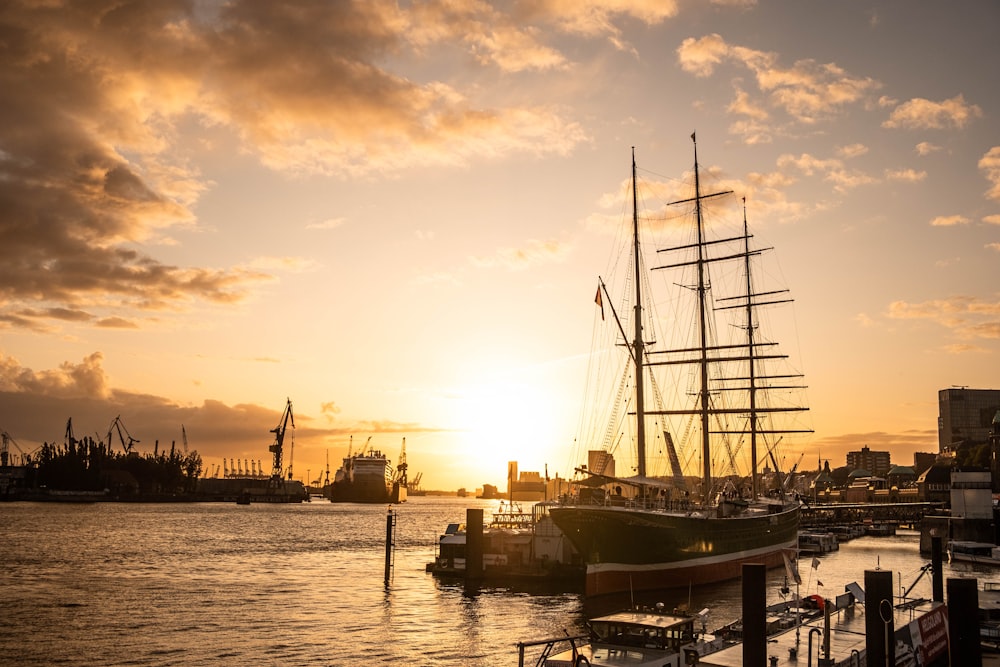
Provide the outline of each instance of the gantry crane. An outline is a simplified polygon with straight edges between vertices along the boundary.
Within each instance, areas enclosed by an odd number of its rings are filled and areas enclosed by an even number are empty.
[[[277,426],[269,432],[276,434],[274,443],[270,445],[269,450],[273,455],[273,463],[271,480],[276,483],[282,481],[283,477],[283,445],[288,423],[291,422],[292,428],[295,429],[294,418],[292,411],[292,404],[289,397],[284,412]],[[291,463],[289,469],[289,478],[291,475]]]

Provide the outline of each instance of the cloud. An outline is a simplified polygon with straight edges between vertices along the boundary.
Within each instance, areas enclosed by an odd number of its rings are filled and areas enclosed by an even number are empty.
[[[838,169],[842,169],[843,163],[837,159],[821,159],[806,153],[796,156],[789,154],[784,154],[779,157],[777,163],[779,168],[784,169],[790,167],[794,167],[805,174],[810,176],[818,172],[830,172]]]
[[[983,218],[983,222],[989,224],[1000,225],[1000,214],[995,214],[993,215],[988,215]]]
[[[718,67],[728,62],[744,66],[754,74],[759,91],[768,98],[769,103],[795,118],[800,123],[811,124],[835,114],[845,106],[860,101],[882,85],[873,79],[852,76],[834,63],[823,64],[810,59],[796,61],[791,67],[778,65],[778,54],[728,44],[718,33],[699,38],[686,38],[676,51],[679,64],[683,70],[700,77],[710,77]],[[738,103],[736,109],[746,106]]]
[[[467,51],[479,64],[511,72],[565,67],[565,58],[542,43],[545,32],[535,25],[517,29],[513,20],[483,3],[430,2],[404,9],[391,3],[261,3],[236,0],[228,3],[108,3],[100,13],[89,6],[8,2],[0,19],[5,53],[0,68],[4,99],[0,115],[0,326],[52,332],[72,321],[91,325],[138,322],[133,313],[183,310],[198,301],[224,306],[246,300],[271,274],[246,267],[175,266],[159,260],[144,249],[153,244],[177,244],[170,231],[197,227],[193,207],[212,184],[192,165],[215,137],[234,140],[241,152],[278,171],[357,177],[423,165],[462,165],[474,159],[498,159],[514,153],[565,154],[586,138],[583,129],[557,108],[544,105],[489,107],[443,82],[413,80],[392,71],[387,64],[447,43],[461,30]],[[563,3],[553,3],[538,25],[583,29],[587,15],[599,25],[603,17],[622,15],[656,22],[676,8],[591,2],[572,4],[572,19],[555,14]],[[59,310],[87,312],[91,317],[67,321]],[[32,317],[19,316],[14,305],[36,307]],[[487,32],[467,30],[475,24],[490,27]]]
[[[513,271],[523,270],[535,265],[556,261],[564,261],[570,250],[570,245],[559,241],[551,240],[544,241],[530,238],[523,247],[515,248],[510,247],[498,249],[493,256],[485,257],[475,257],[471,259],[474,265],[485,268],[503,267]]]
[[[1000,203],[1000,146],[993,146],[980,160],[978,165],[991,185],[987,193],[987,197]]]
[[[930,224],[933,226],[943,226],[941,227],[953,226],[969,224],[970,220],[966,216],[955,214],[957,215],[935,217]]]
[[[0,354],[0,423],[18,440],[20,449],[28,453],[43,442],[62,442],[69,418],[77,438],[88,436],[106,440],[110,422],[119,416],[137,442],[136,450],[141,453],[152,452],[158,440],[162,451],[171,440],[180,444],[182,425],[187,434],[191,448],[198,451],[207,465],[221,457],[260,460],[265,469],[270,469],[271,457],[267,447],[275,440],[270,431],[281,420],[284,404],[268,407],[252,404],[229,405],[215,399],[205,399],[201,404],[183,405],[159,396],[130,392],[114,388],[102,366],[103,354],[96,351],[78,363],[64,362],[57,369],[35,371],[22,365],[14,358]],[[322,403],[317,409],[326,417],[327,426],[316,425],[306,406],[295,405],[295,468],[322,465],[331,444],[345,443],[348,435],[376,430],[395,433],[434,432],[442,430],[418,424],[401,424],[385,421],[347,422],[329,425],[341,410],[334,401]]]
[[[919,171],[912,169],[907,168],[903,169],[886,169],[885,176],[888,180],[914,183],[924,181],[927,176],[927,172],[923,171]]]
[[[865,185],[869,185],[878,183],[878,179],[858,170],[833,169],[826,176],[824,179],[834,184],[834,189],[839,192],[844,192]]]
[[[540,17],[552,22],[562,31],[591,37],[605,36],[617,47],[622,49],[626,48],[621,38],[621,32],[613,23],[613,17],[620,16],[638,20],[648,25],[656,25],[678,14],[678,2],[674,0],[625,0],[544,0],[537,3],[525,3],[524,9],[526,18]]]
[[[97,326],[101,328],[124,329],[137,329],[140,327],[133,321],[118,317],[108,317],[100,319],[97,323]]]
[[[1000,242],[993,242],[985,245],[984,247],[988,249],[1000,252]]]
[[[306,229],[323,230],[335,229],[342,226],[346,223],[346,218],[340,217],[335,218],[331,218],[316,222],[306,224]]]
[[[982,111],[977,105],[967,105],[962,94],[940,103],[921,98],[914,98],[898,106],[891,112],[889,118],[881,124],[887,128],[918,129],[927,129],[962,128],[973,119],[982,116]]]
[[[949,329],[961,338],[970,339],[1000,339],[1000,300],[992,302],[969,296],[956,296],[945,299],[939,299],[916,303],[901,301],[892,302],[888,307],[887,316],[894,319],[909,320],[928,320]]]
[[[929,142],[921,142],[916,145],[915,150],[920,156],[925,156],[937,151],[941,150],[941,147],[936,145]]]
[[[334,401],[321,403],[321,413],[325,416],[328,421],[332,421],[335,419],[335,415],[339,414],[341,410]]]
[[[58,369],[38,372],[22,367],[16,359],[0,354],[0,391],[7,392],[31,393],[58,398],[109,398],[111,393],[107,383],[107,378],[102,366],[103,356],[99,351],[84,358],[79,364],[63,362]]]
[[[824,180],[833,184],[835,192],[844,192],[865,185],[875,184],[879,182],[878,178],[859,170],[847,170],[841,160],[833,158],[821,158],[805,153],[798,156],[784,154],[779,157],[777,162],[779,169],[785,170],[794,169],[800,171],[805,175],[810,176],[822,174]],[[847,155],[862,154],[861,147],[857,146],[846,147]],[[844,149],[838,152],[844,153]]]
[[[867,154],[869,152],[869,148],[863,144],[856,143],[837,148],[837,154],[846,159],[850,159],[856,157]]]

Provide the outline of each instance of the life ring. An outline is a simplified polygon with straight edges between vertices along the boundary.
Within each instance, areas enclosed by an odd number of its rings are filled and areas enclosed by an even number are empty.
[[[590,667],[591,663],[587,657],[583,655],[578,655],[574,663],[574,667],[581,667],[581,665],[585,665],[588,667]]]

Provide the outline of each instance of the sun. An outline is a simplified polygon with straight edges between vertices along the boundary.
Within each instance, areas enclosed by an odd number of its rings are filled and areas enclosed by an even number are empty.
[[[530,382],[503,378],[484,382],[467,388],[457,402],[455,420],[459,425],[464,450],[475,452],[475,466],[491,479],[505,478],[508,461],[518,461],[519,469],[544,472],[545,465],[553,463],[552,458],[559,445],[556,434],[566,426],[561,422],[563,415],[553,410],[553,401],[544,387]]]

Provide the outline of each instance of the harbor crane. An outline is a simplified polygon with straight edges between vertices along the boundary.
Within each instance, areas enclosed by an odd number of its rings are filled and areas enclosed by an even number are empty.
[[[141,442],[137,439],[134,439],[129,433],[119,414],[112,422],[107,433],[108,451],[111,452],[113,435],[116,430],[126,455],[131,454],[134,443]]]
[[[295,428],[294,419],[290,397],[287,401],[283,414],[277,426],[269,432],[275,433],[275,441],[269,448],[269,452],[273,453],[273,463],[271,479],[275,483],[280,482],[283,478],[283,445],[287,427],[290,421],[293,429]],[[289,477],[291,477],[291,463],[289,469]]]
[[[77,441],[75,438],[72,422],[72,416],[67,421],[65,433],[65,446],[69,449],[74,448]]]

